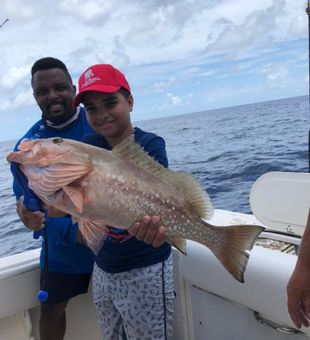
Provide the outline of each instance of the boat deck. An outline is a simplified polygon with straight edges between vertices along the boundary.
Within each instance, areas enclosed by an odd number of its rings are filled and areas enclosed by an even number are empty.
[[[209,249],[195,242],[187,241],[188,256],[181,255],[177,250],[173,249],[175,286],[176,295],[174,310],[174,340],[262,340],[306,340],[310,334],[310,329],[302,329],[302,333],[293,328],[286,306],[286,285],[297,259],[295,253],[301,238],[291,235],[276,235],[267,230],[262,233],[251,252],[245,275],[245,283],[241,283],[232,278],[222,266]],[[38,264],[39,250],[34,250],[0,259],[0,340],[38,340],[39,305],[35,295],[39,288],[39,273]],[[87,294],[73,299],[68,306],[67,329],[65,340],[101,340],[96,320],[91,291]],[[217,209],[211,222],[215,225],[248,224],[260,224],[253,215],[241,214]]]

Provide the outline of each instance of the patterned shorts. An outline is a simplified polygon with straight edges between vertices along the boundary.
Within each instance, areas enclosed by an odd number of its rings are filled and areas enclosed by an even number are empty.
[[[102,271],[95,263],[93,274],[93,292],[96,309],[97,318],[102,334],[104,340],[164,340],[169,339],[172,335],[173,307],[173,300],[174,296],[173,287],[173,278],[172,255],[165,261],[157,264],[120,273],[109,273]]]

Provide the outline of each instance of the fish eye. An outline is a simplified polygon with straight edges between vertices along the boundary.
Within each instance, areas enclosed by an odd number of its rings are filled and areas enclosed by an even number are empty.
[[[63,142],[63,139],[60,137],[55,137],[57,138],[53,138],[52,142],[56,144],[59,144]]]

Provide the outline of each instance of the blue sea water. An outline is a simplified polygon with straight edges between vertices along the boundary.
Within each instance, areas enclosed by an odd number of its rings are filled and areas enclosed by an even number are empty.
[[[209,194],[215,208],[241,212],[250,214],[249,197],[250,188],[257,178],[268,171],[285,171],[308,172],[308,135],[310,124],[308,96],[297,97],[207,111],[145,121],[136,123],[136,125],[146,130],[155,132],[165,138],[171,170],[184,170],[193,174]],[[32,234],[19,221],[15,211],[15,201],[11,188],[11,176],[8,165],[5,159],[6,154],[13,148],[15,141],[0,142],[0,227],[0,256],[5,256],[40,246],[40,241],[32,240]]]

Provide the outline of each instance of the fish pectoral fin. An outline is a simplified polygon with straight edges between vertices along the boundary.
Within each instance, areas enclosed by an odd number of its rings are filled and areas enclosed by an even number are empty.
[[[84,194],[83,189],[79,187],[69,186],[63,186],[63,190],[74,205],[77,212],[81,214],[83,213],[83,208]]]
[[[105,241],[108,231],[108,229],[104,221],[96,221],[84,218],[80,218],[78,221],[78,227],[88,247],[96,254],[98,253],[102,246],[104,241]]]
[[[187,255],[186,248],[186,239],[181,238],[173,237],[172,238],[166,237],[166,240],[177,249],[182,253],[182,254]]]

